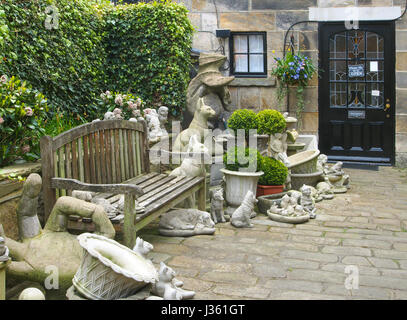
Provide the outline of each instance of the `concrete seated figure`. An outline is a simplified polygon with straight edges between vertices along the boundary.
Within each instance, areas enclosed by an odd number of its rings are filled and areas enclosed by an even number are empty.
[[[158,115],[160,123],[161,133],[162,131],[162,137],[167,136],[168,136],[168,133],[165,127],[165,126],[168,121],[168,107],[164,106],[161,106],[158,110]]]
[[[300,204],[303,208],[305,212],[309,214],[310,218],[316,218],[316,212],[315,201],[312,197],[312,190],[310,186],[304,185],[303,185],[300,190],[302,194],[300,198]]]
[[[163,134],[160,123],[159,116],[156,110],[154,109],[148,108],[144,110],[145,118],[146,119],[149,132],[148,136],[149,142],[153,143],[158,142],[162,138]]]
[[[69,214],[93,219],[96,229],[96,233],[113,239],[116,232],[101,206],[71,197],[63,196],[58,199],[43,230],[37,223],[38,218],[36,214],[29,214],[29,210],[36,207],[37,197],[42,184],[41,176],[32,173],[25,183],[17,212],[20,230],[21,243],[6,237],[0,224],[0,235],[5,238],[5,242],[9,249],[12,261],[8,269],[8,277],[17,280],[28,280],[41,283],[50,275],[47,271],[48,266],[54,266],[58,267],[59,286],[61,290],[66,290],[71,284],[72,279],[81,262],[82,250],[75,236],[67,232],[67,223]]]
[[[343,167],[343,163],[340,161],[331,166],[327,163],[328,159],[326,155],[322,154],[318,158],[318,169],[323,171],[323,177],[329,179],[329,183],[332,185],[332,189],[333,193],[345,193],[350,187],[349,182],[350,184],[350,179],[349,175],[345,174]]]

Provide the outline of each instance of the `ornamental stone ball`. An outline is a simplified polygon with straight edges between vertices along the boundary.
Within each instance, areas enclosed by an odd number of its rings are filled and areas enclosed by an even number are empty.
[[[19,296],[18,300],[46,300],[44,295],[41,290],[40,290],[36,288],[27,288],[23,290]]]

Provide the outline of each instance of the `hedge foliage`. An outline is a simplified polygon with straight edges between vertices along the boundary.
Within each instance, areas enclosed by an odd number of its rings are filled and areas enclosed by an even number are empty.
[[[270,109],[266,109],[261,111],[257,114],[256,118],[258,125],[258,134],[265,134],[272,135],[276,133],[283,133],[286,128],[286,121],[283,115],[279,111]]]
[[[90,115],[88,121],[98,116],[96,101],[101,92],[108,90],[129,92],[141,97],[146,104],[165,105],[179,112],[184,105],[186,90],[189,79],[189,58],[192,40],[193,28],[187,17],[187,9],[182,5],[165,0],[157,2],[122,5],[115,6],[107,0],[1,0],[0,7],[0,75],[16,76],[28,82],[47,97],[51,111],[61,110],[65,113],[76,117]],[[58,24],[56,28],[46,29],[45,24],[49,16],[55,16],[54,11],[46,11],[51,5],[57,8]],[[55,25],[55,20],[51,20],[51,25]]]
[[[277,185],[283,185],[286,181],[288,173],[287,167],[280,161],[273,158],[267,157],[262,157],[260,163],[260,171],[263,171],[264,173],[259,179],[259,184],[262,185],[272,186]]]
[[[244,129],[246,137],[249,137],[249,134],[250,130],[258,128],[258,124],[256,116],[256,114],[253,110],[247,109],[239,109],[235,111],[234,111],[228,120],[228,128],[234,130],[236,135],[238,129]]]
[[[234,171],[246,171],[253,172],[260,171],[260,164],[262,157],[257,149],[253,149],[246,147],[232,147],[224,154],[223,158],[223,162],[227,170]]]

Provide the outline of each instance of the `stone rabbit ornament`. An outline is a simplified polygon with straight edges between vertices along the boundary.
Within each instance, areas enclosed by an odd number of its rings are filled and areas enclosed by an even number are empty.
[[[253,225],[250,220],[250,219],[253,214],[254,210],[254,206],[258,201],[255,196],[251,190],[249,190],[246,195],[241,205],[236,210],[232,215],[231,219],[231,223],[234,227],[241,228],[248,227],[252,229]]]
[[[149,252],[153,250],[153,245],[146,241],[138,237],[137,237],[135,246],[133,247],[133,251],[134,251],[142,256],[142,257],[146,258],[148,257],[146,257]]]

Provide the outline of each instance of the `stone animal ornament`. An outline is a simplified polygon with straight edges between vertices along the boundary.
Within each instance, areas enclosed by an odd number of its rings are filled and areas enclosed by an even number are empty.
[[[302,195],[300,199],[300,203],[306,213],[307,212],[309,215],[311,219],[316,218],[316,212],[315,201],[312,197],[312,190],[310,186],[304,185],[300,188],[300,193],[301,191]]]
[[[147,254],[154,249],[153,245],[146,241],[138,237],[137,237],[135,246],[133,247],[133,251],[137,252],[138,253],[143,257],[146,258]]]
[[[213,193],[211,200],[211,215],[212,219],[216,225],[219,222],[223,223],[227,221],[226,220],[224,214],[224,205],[223,207],[224,199],[223,194],[223,190],[222,188]]]
[[[26,280],[43,283],[50,274],[46,272],[48,266],[52,265],[58,267],[58,272],[60,290],[65,291],[68,287],[72,285],[72,279],[76,272],[81,262],[82,254],[82,249],[77,240],[75,235],[68,233],[67,228],[68,215],[76,215],[86,218],[92,218],[95,225],[96,233],[103,235],[109,238],[114,238],[115,234],[115,229],[101,206],[71,197],[62,196],[58,199],[46,223],[44,229],[39,229],[38,234],[31,238],[23,238],[21,242],[15,241],[5,236],[3,229],[0,224],[0,233],[9,249],[12,261],[8,268],[8,278],[18,281]],[[41,181],[38,179],[33,179],[29,177],[27,180],[35,183],[29,185],[34,189],[41,188]],[[27,234],[23,232],[22,235]]]
[[[206,235],[210,235],[215,233],[215,225],[211,218],[210,214],[208,212],[202,211],[195,209],[178,209],[167,212],[162,216],[159,223],[159,234],[166,236],[177,236],[185,237],[203,234]]]
[[[269,218],[273,218],[269,214],[276,214],[287,217],[298,217],[303,216],[308,214],[305,212],[303,207],[299,204],[301,195],[301,193],[292,191],[290,195],[286,194],[281,200],[279,206],[275,201],[273,204],[268,211]]]
[[[208,130],[208,119],[216,115],[215,111],[208,105],[206,105],[203,98],[200,98],[197,107],[195,111],[193,120],[187,129],[182,131],[177,137],[174,143],[172,151],[177,152],[186,152],[188,148],[189,141],[191,136],[197,135],[200,141],[200,142],[204,142],[210,132]]]
[[[79,199],[84,201],[91,202],[92,198],[93,198],[93,194],[92,192],[77,190],[73,190],[72,193],[72,197]]]
[[[231,219],[231,223],[234,227],[241,228],[248,227],[252,229],[253,225],[250,220],[250,219],[253,214],[254,210],[254,206],[258,201],[252,191],[249,190],[246,195],[242,203],[235,211],[232,215]]]
[[[161,297],[165,300],[177,300],[190,299],[195,296],[195,292],[182,289],[174,284],[176,274],[173,269],[165,265],[165,263],[161,262],[159,272],[159,281],[153,285],[151,292],[157,296]],[[178,284],[182,284],[182,282],[178,282]]]
[[[115,218],[118,214],[122,213],[123,210],[120,211],[117,206],[118,205],[112,205],[107,199],[94,197],[96,193],[85,191],[78,190],[74,190],[72,193],[72,197],[78,199],[96,204],[102,206],[108,218],[111,219]]]
[[[316,186],[317,192],[317,198],[322,198],[322,200],[330,200],[334,198],[333,187],[329,180],[329,179],[326,175],[323,182],[319,182]]]
[[[207,154],[208,150],[205,145],[199,142],[197,135],[192,135],[189,140],[188,146],[187,153],[193,153],[192,157],[187,157],[182,161],[181,166],[173,170],[169,175],[176,176],[184,176],[191,177],[204,176],[206,172],[205,169],[205,165],[202,160],[199,154]]]
[[[204,98],[207,103],[212,106],[215,113],[215,116],[209,119],[207,127],[214,129],[218,128],[222,130],[227,129],[225,124],[232,111],[231,104],[231,96],[227,85],[234,80],[234,77],[224,77],[219,70],[226,60],[227,57],[222,55],[210,53],[201,53],[199,59],[199,67],[198,74],[191,81],[187,90],[187,108],[184,117],[183,127],[188,127],[195,113],[200,98]]]

